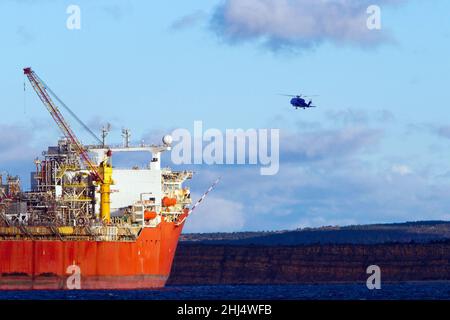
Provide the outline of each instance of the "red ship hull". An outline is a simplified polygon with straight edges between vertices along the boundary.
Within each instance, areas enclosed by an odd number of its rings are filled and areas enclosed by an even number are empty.
[[[178,241],[183,225],[178,226],[170,222],[162,222],[155,228],[143,228],[137,240],[133,242],[96,241],[28,240],[0,240],[0,290],[57,290],[70,289],[67,282],[72,275],[69,267],[76,266],[80,270],[80,289],[135,289],[160,288],[164,286],[169,276]]]

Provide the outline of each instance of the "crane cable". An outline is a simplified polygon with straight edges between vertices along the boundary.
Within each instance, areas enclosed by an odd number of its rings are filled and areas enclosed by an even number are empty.
[[[58,101],[61,106],[65,108],[76,121],[94,138],[100,145],[102,144],[102,140],[82,121],[63,101],[59,98],[43,80],[36,75],[36,76],[39,80],[43,84],[45,89]]]
[[[26,113],[26,79],[24,75],[24,81],[23,85],[24,95],[23,101],[24,105],[24,109],[23,110],[25,115]]]

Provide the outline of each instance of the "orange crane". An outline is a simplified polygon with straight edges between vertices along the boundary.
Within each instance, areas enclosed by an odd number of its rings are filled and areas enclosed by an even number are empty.
[[[65,136],[73,145],[77,153],[85,165],[91,173],[95,181],[100,187],[100,193],[101,197],[100,206],[100,216],[104,222],[109,223],[110,221],[110,196],[111,192],[110,187],[113,183],[112,176],[112,167],[108,160],[111,156],[111,149],[106,154],[106,158],[97,166],[90,158],[86,150],[73,131],[51,98],[49,92],[51,93],[59,100],[51,90],[37,75],[31,68],[24,68],[24,73],[27,77],[35,91]]]

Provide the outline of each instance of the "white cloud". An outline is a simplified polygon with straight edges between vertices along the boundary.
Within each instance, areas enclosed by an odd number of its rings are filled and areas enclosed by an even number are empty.
[[[443,126],[435,127],[435,132],[440,136],[447,139],[450,139],[450,126],[448,125],[441,125]]]
[[[367,0],[225,0],[216,10],[212,19],[212,26],[220,36],[232,42],[250,40],[261,40],[274,49],[285,47],[311,47],[326,41],[338,44],[350,44],[362,46],[374,46],[389,40],[390,36],[383,30],[369,30],[366,23],[368,16],[366,9],[374,2]],[[388,5],[403,2],[399,0],[378,0],[376,5]]]
[[[185,232],[228,232],[241,230],[245,224],[245,220],[243,206],[241,203],[212,195],[204,200],[197,208],[188,219],[185,228]],[[196,201],[197,197],[193,195],[193,200]]]
[[[285,161],[291,161],[295,162],[304,161],[309,161],[351,156],[357,153],[368,149],[378,144],[383,134],[382,130],[378,129],[374,129],[358,126],[359,127],[352,126],[338,129],[323,129],[306,132],[282,132],[282,139],[280,143],[281,149],[281,159]]]
[[[50,119],[46,120],[35,119],[31,119],[30,123],[24,124],[19,123],[15,124],[10,124],[0,123],[0,172],[6,172],[12,175],[19,175],[22,180],[22,186],[27,189],[31,171],[35,170],[35,165],[33,161],[36,157],[40,157],[42,152],[48,145],[57,143],[57,139],[60,134],[55,126]]]
[[[362,109],[347,108],[341,109],[331,109],[326,111],[326,115],[327,119],[337,124],[348,125],[357,125],[378,124],[376,123],[386,124],[394,121],[395,117],[394,117],[393,113],[388,110],[383,109],[374,111],[370,111]]]
[[[36,151],[30,144],[33,138],[32,131],[19,126],[13,125],[6,125],[0,124],[1,139],[0,140],[0,164],[15,162],[26,160],[31,162],[35,155],[32,156],[32,152]]]
[[[291,229],[304,228],[313,228],[325,226],[345,226],[357,224],[355,223],[357,222],[353,219],[349,219],[343,218],[339,219],[335,219],[327,217],[318,216],[316,217],[303,217],[299,220],[297,222],[293,223]]]
[[[171,24],[170,29],[175,30],[180,30],[192,27],[196,25],[202,21],[206,17],[206,13],[203,13],[205,12],[199,10],[190,14],[181,17],[176,20]]]
[[[402,175],[400,176],[404,176],[412,173],[412,172],[411,168],[406,165],[401,165],[395,164],[397,165],[393,165],[391,169],[392,173]]]

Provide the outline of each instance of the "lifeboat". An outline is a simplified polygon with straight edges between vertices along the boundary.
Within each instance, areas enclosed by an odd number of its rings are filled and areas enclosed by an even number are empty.
[[[164,197],[162,200],[162,203],[163,207],[169,207],[173,206],[177,204],[177,199],[175,198]]]
[[[144,213],[144,220],[147,221],[154,219],[157,217],[157,213],[153,211],[149,211],[147,209]]]

